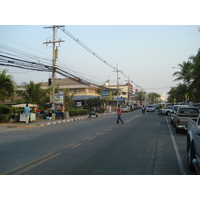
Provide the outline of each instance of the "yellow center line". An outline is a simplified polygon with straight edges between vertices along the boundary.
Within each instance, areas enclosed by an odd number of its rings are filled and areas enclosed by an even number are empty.
[[[75,148],[83,144],[81,143],[79,143],[75,145],[70,148]]]
[[[77,143],[73,143],[69,145],[64,148],[68,148],[76,144]]]
[[[50,153],[48,154],[43,156],[36,159],[25,164],[15,168],[7,171],[1,174],[2,175],[10,174],[11,173],[18,170],[23,168],[27,166],[32,164],[33,163],[38,161],[42,159],[52,155],[53,154],[55,153]]]
[[[56,154],[51,156],[46,158],[47,159],[44,159],[40,161],[25,168],[17,172],[11,174],[16,175],[18,175],[23,173],[40,165],[58,156],[62,154],[63,153],[58,153]]]
[[[96,138],[95,135],[94,137],[91,137],[87,140],[92,140]]]
[[[81,140],[86,140],[90,138],[90,137],[91,136],[87,137]]]

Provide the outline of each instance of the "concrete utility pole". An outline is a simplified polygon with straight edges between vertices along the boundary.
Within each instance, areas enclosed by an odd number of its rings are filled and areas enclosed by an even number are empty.
[[[122,72],[122,70],[118,70],[118,65],[116,65],[117,70],[113,72],[117,72],[117,107],[118,105],[118,98],[119,94],[118,96],[119,87],[119,83],[118,72]]]
[[[42,44],[48,44],[53,43],[53,52],[52,67],[52,112],[53,110],[52,116],[52,120],[55,120],[55,80],[56,64],[57,52],[56,43],[60,43],[65,41],[63,40],[56,41],[56,29],[59,27],[63,27],[65,26],[60,26],[54,25],[50,27],[43,27],[46,28],[52,28],[53,30],[53,41],[45,42]]]

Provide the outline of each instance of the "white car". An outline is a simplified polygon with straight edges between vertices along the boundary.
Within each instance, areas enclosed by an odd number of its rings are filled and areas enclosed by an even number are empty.
[[[122,106],[122,112],[129,112],[130,111],[130,107],[128,106]]]
[[[146,108],[146,112],[155,112],[155,107],[152,105],[148,105]]]

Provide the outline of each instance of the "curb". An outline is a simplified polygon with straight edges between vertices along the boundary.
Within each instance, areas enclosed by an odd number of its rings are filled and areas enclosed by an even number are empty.
[[[27,124],[29,125],[9,125],[5,127],[7,128],[26,128],[41,127],[50,125],[57,124],[71,122],[81,120],[89,118],[87,117],[79,117],[77,118],[69,119],[56,121],[48,122],[40,124],[33,125]]]

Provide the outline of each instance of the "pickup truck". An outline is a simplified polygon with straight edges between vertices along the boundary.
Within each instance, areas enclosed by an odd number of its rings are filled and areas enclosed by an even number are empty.
[[[199,109],[196,107],[179,107],[177,111],[174,116],[174,123],[173,123],[177,133],[182,129],[183,130],[187,130],[188,121],[189,117],[193,118],[197,118],[199,114]]]
[[[188,122],[187,137],[187,159],[188,167],[191,171],[195,171],[196,168],[197,173],[200,174],[200,116],[199,114],[198,118],[192,119],[194,118],[189,118]]]

